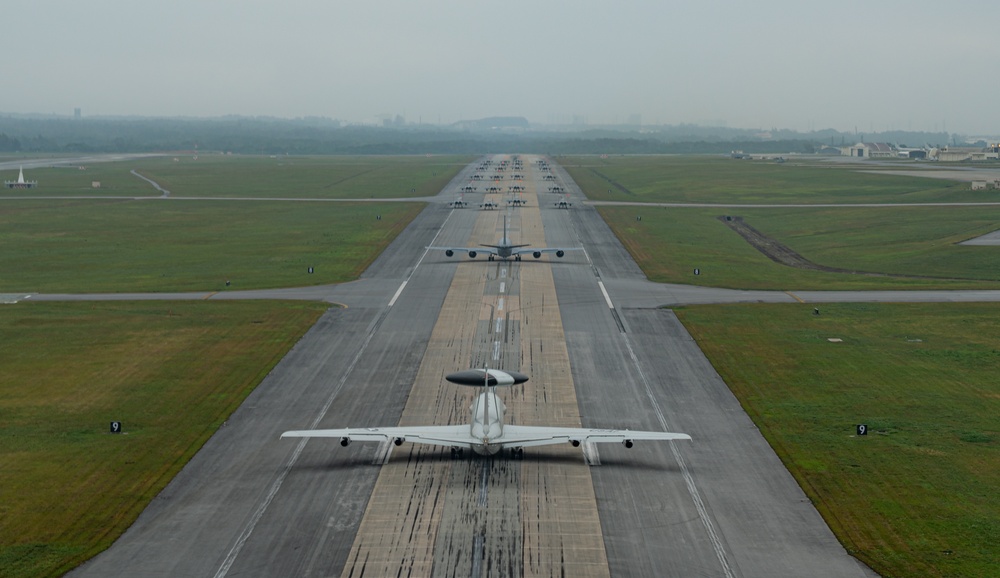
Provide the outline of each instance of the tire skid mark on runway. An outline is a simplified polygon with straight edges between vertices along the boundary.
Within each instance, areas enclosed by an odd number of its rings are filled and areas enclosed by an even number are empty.
[[[578,451],[568,445],[547,447],[523,459],[447,460],[448,452],[424,445],[399,448],[379,473],[341,577],[356,578],[360,575],[534,576],[608,577],[609,570],[590,471]],[[519,369],[527,367],[533,381],[526,387],[506,388],[500,394],[510,409],[508,423],[550,424],[580,427],[580,418],[551,268],[546,262],[506,263],[499,270],[481,260],[459,263],[398,425],[465,424],[473,392],[444,383],[444,375],[451,371],[485,365],[499,346],[499,359],[490,367]],[[514,210],[511,230],[519,242],[545,245],[536,200],[529,209]],[[477,220],[472,244],[495,236],[500,215],[484,212]],[[498,339],[496,321],[501,319],[504,338]],[[497,290],[501,277],[506,284],[503,298]]]

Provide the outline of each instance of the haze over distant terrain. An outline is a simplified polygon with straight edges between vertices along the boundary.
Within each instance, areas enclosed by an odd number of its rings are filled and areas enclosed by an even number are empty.
[[[84,115],[329,117],[349,122],[377,123],[400,115],[408,123],[444,123],[494,116],[523,116],[533,123],[642,124],[690,123],[746,128],[833,129],[866,133],[890,130],[1000,134],[1000,115],[991,68],[1000,3],[972,0],[955,4],[928,0],[807,3],[785,0],[688,2],[555,0],[488,3],[448,0],[345,2],[230,0],[164,2],[13,0],[4,9],[5,89],[0,112],[72,114],[78,106]]]

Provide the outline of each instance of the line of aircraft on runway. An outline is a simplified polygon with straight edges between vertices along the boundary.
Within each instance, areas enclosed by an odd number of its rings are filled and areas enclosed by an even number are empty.
[[[474,399],[470,409],[470,423],[465,425],[324,429],[285,431],[281,438],[338,438],[341,445],[346,447],[353,441],[375,441],[399,446],[406,442],[450,447],[452,458],[461,457],[467,448],[480,455],[492,456],[507,449],[514,458],[523,457],[523,448],[570,442],[575,447],[588,443],[620,443],[630,449],[636,440],[691,440],[690,436],[682,433],[581,428],[569,428],[504,424],[505,405],[496,393],[495,386],[510,386],[527,382],[529,376],[516,372],[485,368],[463,371],[446,375],[446,381],[462,385],[482,387],[482,392]],[[471,248],[439,247],[431,246],[426,249],[444,251],[449,258],[457,252],[467,252],[470,258],[475,258],[479,252],[488,253],[490,262],[496,259],[520,261],[523,254],[530,254],[537,259],[544,253],[552,253],[561,258],[566,252],[583,248],[529,248],[530,244],[514,244],[509,236],[507,215],[504,215],[502,236],[497,244]],[[454,208],[464,207],[468,203],[460,196],[450,204]],[[558,208],[570,207],[567,194],[565,200],[555,203]],[[488,160],[476,170],[485,170],[489,165]],[[480,207],[493,208],[492,203],[486,202]],[[496,170],[501,171],[507,167],[502,163]],[[544,163],[541,170],[549,170]],[[520,169],[519,161],[513,168]]]

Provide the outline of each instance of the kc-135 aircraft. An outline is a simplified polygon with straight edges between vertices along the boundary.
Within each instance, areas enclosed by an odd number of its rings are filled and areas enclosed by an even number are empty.
[[[331,429],[286,431],[280,437],[316,437],[339,438],[341,445],[346,447],[353,441],[392,441],[397,446],[407,442],[451,447],[452,458],[462,457],[464,449],[470,449],[480,455],[493,455],[507,449],[513,457],[523,457],[523,448],[528,447],[569,443],[576,447],[583,443],[620,443],[630,449],[636,440],[690,440],[690,435],[679,433],[623,430],[510,425],[504,425],[505,405],[495,392],[495,386],[507,386],[524,383],[530,378],[518,372],[490,369],[473,369],[446,375],[446,381],[462,385],[482,387],[483,391],[472,403],[470,424],[464,425]]]
[[[557,257],[562,258],[566,251],[582,250],[582,248],[526,248],[531,244],[513,244],[508,237],[507,215],[504,215],[504,230],[503,235],[498,244],[494,245],[481,244],[487,249],[477,248],[462,248],[429,246],[425,249],[444,251],[447,257],[451,257],[457,252],[467,252],[470,258],[475,258],[480,251],[489,254],[488,260],[493,261],[497,257],[505,261],[512,257],[517,261],[521,260],[521,255],[530,254],[537,259],[544,253],[554,253]]]

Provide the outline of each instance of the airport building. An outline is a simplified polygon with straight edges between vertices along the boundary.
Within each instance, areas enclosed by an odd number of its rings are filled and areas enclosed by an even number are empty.
[[[986,148],[972,147],[946,147],[938,151],[937,156],[937,161],[946,162],[979,161],[1000,160],[1000,153],[992,151],[990,147]]]
[[[19,171],[18,179],[15,181],[5,181],[4,184],[7,188],[14,189],[24,189],[33,188],[37,186],[37,181],[25,181],[23,173],[23,167]]]
[[[858,143],[844,149],[844,154],[847,156],[862,158],[892,158],[897,156],[892,146],[887,143]]]

